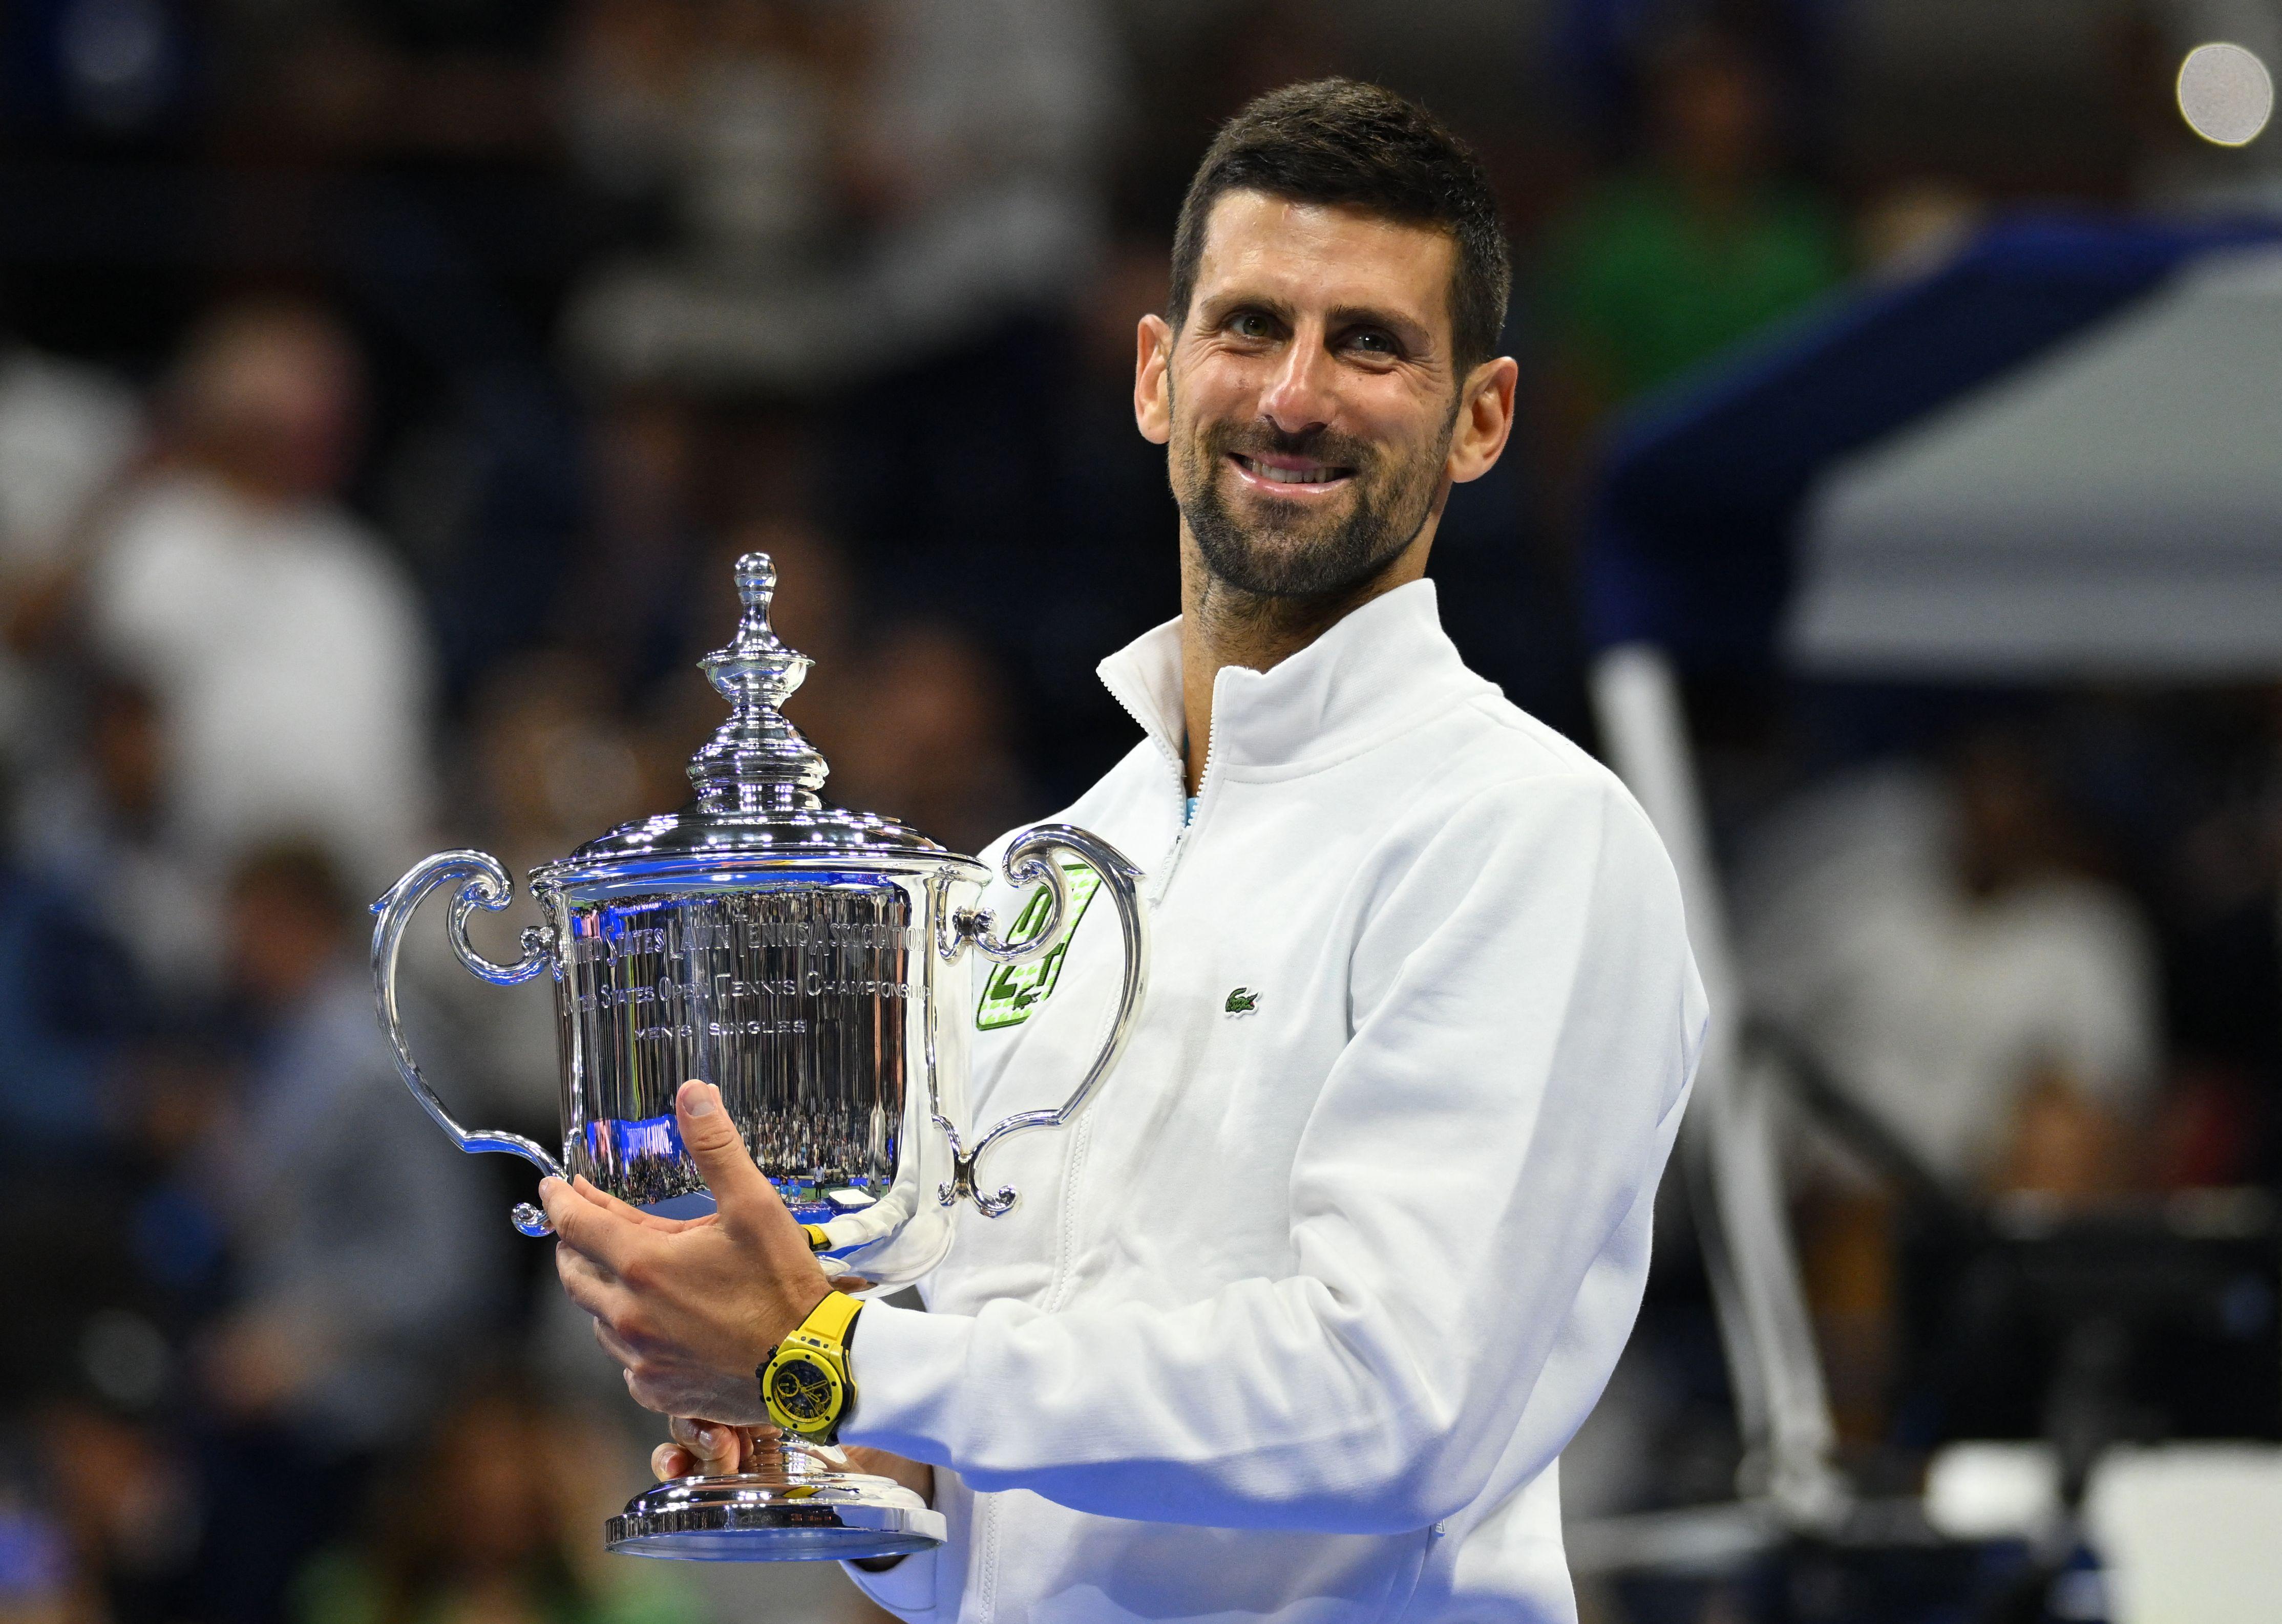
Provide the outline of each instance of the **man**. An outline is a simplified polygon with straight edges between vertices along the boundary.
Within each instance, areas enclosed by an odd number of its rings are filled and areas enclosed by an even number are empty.
[[[1147,871],[1155,941],[1149,998],[1126,1060],[1072,1132],[1008,1141],[990,1174],[1023,1192],[1008,1217],[966,1219],[919,1312],[873,1302],[857,1315],[842,1438],[934,1494],[951,1541],[858,1581],[907,1618],[1573,1618],[1559,1533],[1556,1456],[1595,1402],[1632,1325],[1647,1261],[1652,1192],[1686,1099],[1705,1017],[1672,872],[1643,816],[1609,773],[1466,670],[1440,630],[1424,565],[1449,489],[1492,466],[1511,427],[1516,363],[1494,355],[1509,279],[1494,206],[1474,159],[1422,112],[1374,87],[1330,81],[1269,94],[1220,132],[1184,205],[1168,315],[1140,321],[1135,410],[1143,433],[1165,445],[1182,519],[1183,615],[1104,663],[1103,677],[1149,737],[1064,816],[1114,842]],[[694,1227],[644,1220],[582,1187],[546,1186],[563,1279],[644,1404],[682,1418],[663,1469],[730,1464],[739,1427],[767,1421],[754,1367],[812,1313],[836,1320],[825,1277],[702,1083],[683,1087],[679,1125],[722,1207]],[[977,1119],[1060,1097],[1097,1037],[1118,972],[1114,924],[1091,918],[1021,1021],[978,1020],[973,1048]]]
[[[168,840],[203,865],[225,870],[265,844],[313,835],[358,888],[387,882],[417,847],[428,811],[428,708],[434,670],[415,586],[388,548],[338,500],[353,465],[366,386],[352,336],[325,310],[291,303],[225,305],[194,331],[169,391],[166,455],[122,495],[95,538],[83,584],[88,631],[98,653],[159,697],[171,802]]]

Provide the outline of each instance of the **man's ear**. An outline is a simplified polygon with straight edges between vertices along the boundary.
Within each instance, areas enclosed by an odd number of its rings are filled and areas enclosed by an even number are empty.
[[[1478,365],[1466,380],[1446,463],[1446,474],[1454,483],[1463,483],[1482,476],[1496,463],[1509,439],[1513,424],[1518,372],[1517,362],[1511,357],[1499,357]]]
[[[1137,425],[1145,439],[1160,445],[1168,443],[1171,430],[1171,406],[1168,369],[1174,331],[1163,317],[1151,313],[1140,318],[1137,334],[1137,359],[1134,400]]]

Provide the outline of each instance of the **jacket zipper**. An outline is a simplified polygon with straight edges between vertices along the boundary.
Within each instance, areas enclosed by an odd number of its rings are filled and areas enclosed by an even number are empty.
[[[1175,840],[1165,859],[1153,894],[1148,900],[1153,907],[1162,903],[1193,825],[1188,814],[1185,764],[1180,756],[1147,723],[1135,708],[1112,689],[1113,696],[1158,749],[1172,777],[1176,808],[1180,819]],[[1199,775],[1197,799],[1197,815],[1200,817],[1211,781],[1218,729],[1210,730],[1203,769]]]

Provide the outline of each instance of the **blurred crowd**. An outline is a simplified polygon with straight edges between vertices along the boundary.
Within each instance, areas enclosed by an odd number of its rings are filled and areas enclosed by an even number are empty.
[[[1175,609],[1174,518],[1160,459],[1130,428],[1134,321],[1161,303],[1173,211],[1215,120],[1275,82],[1348,71],[1422,95],[1479,145],[1506,195],[1524,267],[1509,341],[1525,361],[1525,424],[1504,465],[1452,503],[1434,567],[1453,637],[1518,703],[1592,743],[1570,586],[1577,514],[1611,417],[1850,282],[1937,264],[1987,211],[2032,197],[2098,207],[2254,205],[2271,181],[2260,155],[2196,152],[2155,105],[2173,37],[2199,28],[2196,6],[2115,4],[2017,39],[2017,96],[1944,100],[1943,35],[1882,4],[1451,1],[1439,7],[1123,0],[563,0],[184,5],[164,0],[56,0],[0,28],[0,1612],[47,1624],[613,1624],[672,1616],[858,1616],[854,1592],[601,1560],[597,1520],[639,1482],[648,1435],[506,1208],[529,1193],[521,1164],[457,1156],[405,1095],[372,1014],[363,906],[428,849],[479,845],[518,872],[687,795],[682,768],[720,711],[693,665],[734,623],[730,561],[761,549],[779,563],[778,629],[818,664],[789,709],[833,764],[828,793],[968,850],[1070,798],[1131,742],[1092,663]],[[2279,1165],[2282,704],[2270,694],[1818,694],[1709,674],[1691,690],[1755,996],[1962,1200],[2272,1183]],[[1893,1198],[1843,1143],[1800,1136],[1801,1242],[1850,1447],[1890,1447],[1910,1419]],[[1685,1241],[1667,1247],[1642,1346],[1611,1401],[1632,1452],[1572,1481],[1587,1510],[1724,1496],[1735,1463],[1714,1347]],[[550,994],[466,978],[423,919],[410,959],[414,1035],[463,1121],[558,1136]],[[522,916],[477,922],[501,952]]]

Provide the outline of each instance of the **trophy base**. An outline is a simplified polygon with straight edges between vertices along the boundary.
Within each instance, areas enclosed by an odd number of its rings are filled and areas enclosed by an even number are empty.
[[[943,1514],[928,1507],[918,1495],[886,1478],[863,1473],[807,1471],[793,1475],[775,1472],[672,1480],[639,1495],[606,1524],[606,1550],[617,1554],[693,1560],[733,1561],[845,1560],[910,1554],[942,1544],[948,1530]]]

